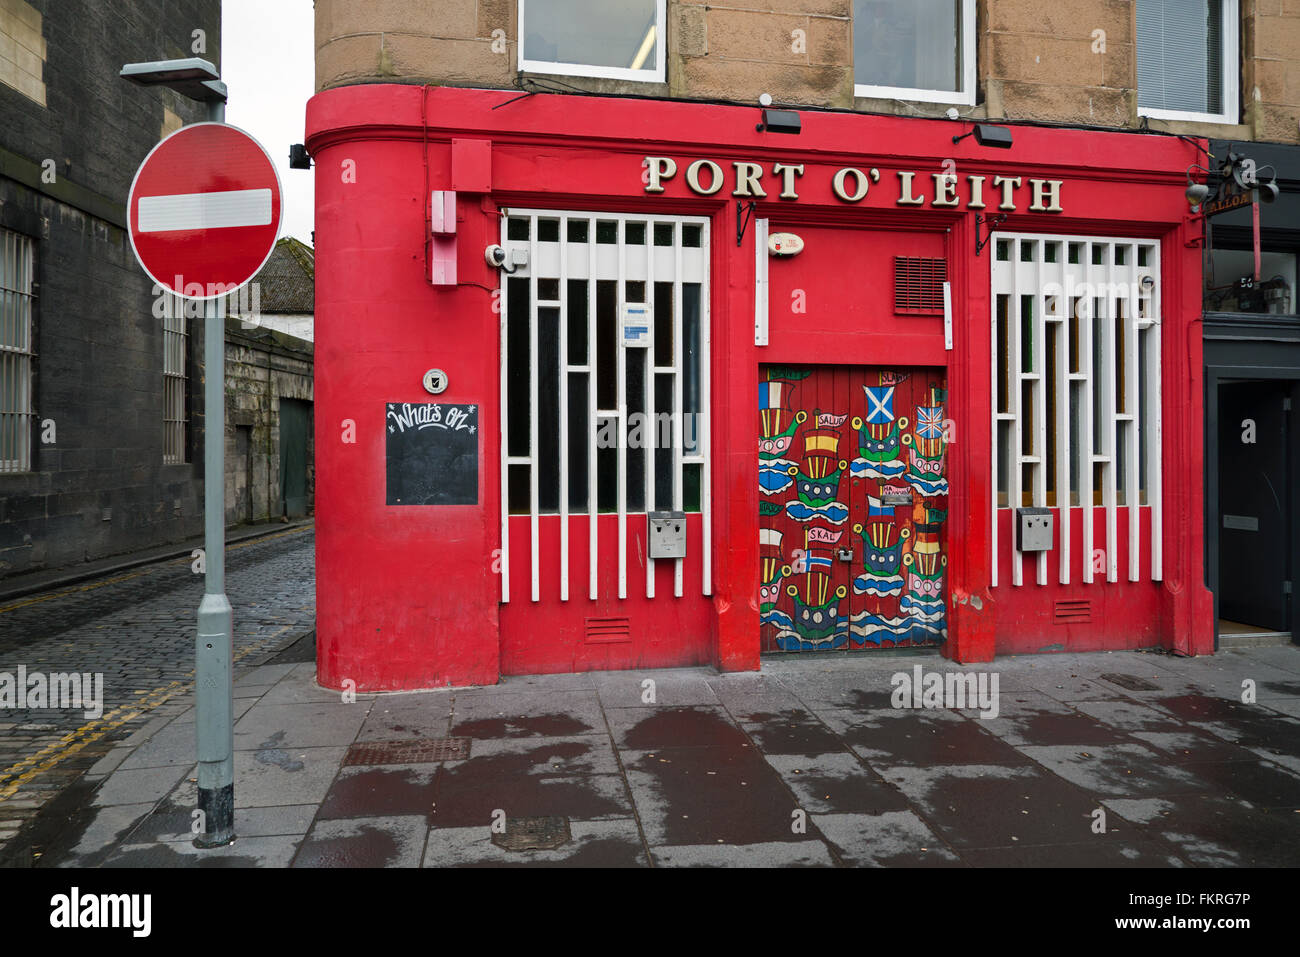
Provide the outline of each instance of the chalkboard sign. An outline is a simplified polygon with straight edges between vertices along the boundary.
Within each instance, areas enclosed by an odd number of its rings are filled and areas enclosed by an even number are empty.
[[[472,505],[478,503],[478,409],[477,405],[425,403],[388,403],[386,417],[386,505]]]

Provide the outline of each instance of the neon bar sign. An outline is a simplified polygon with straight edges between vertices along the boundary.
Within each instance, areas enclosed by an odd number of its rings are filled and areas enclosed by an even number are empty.
[[[1018,198],[1023,200],[1027,191],[1030,212],[1061,213],[1062,180],[1038,179],[996,174],[959,176],[954,172],[943,172],[924,175],[915,171],[898,170],[894,172],[898,188],[895,205],[946,208],[986,209],[993,202],[999,211],[1016,211]],[[759,162],[733,161],[732,196],[739,198],[767,199],[771,188],[780,200],[798,200],[799,179],[806,173],[804,164],[772,163],[770,173]],[[865,199],[873,186],[881,181],[881,170],[844,167],[833,173],[830,184],[832,193],[844,203],[858,203]],[[728,175],[717,162],[699,158],[686,167],[683,176],[686,186],[699,196],[715,196],[727,185]],[[664,183],[678,176],[679,165],[672,157],[646,156],[642,162],[645,193],[657,194],[665,192]],[[963,178],[966,186],[959,191],[959,183]]]

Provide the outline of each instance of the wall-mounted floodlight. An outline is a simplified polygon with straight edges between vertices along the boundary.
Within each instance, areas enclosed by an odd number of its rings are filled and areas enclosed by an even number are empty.
[[[310,169],[312,165],[312,159],[304,144],[294,144],[290,145],[289,160],[290,169]]]
[[[977,124],[965,134],[954,136],[952,140],[954,144],[967,137],[973,135],[980,146],[999,148],[1010,148],[1013,144],[1013,138],[1012,131],[1006,127],[984,124]]]
[[[142,86],[164,85],[190,98],[203,102],[225,102],[227,98],[227,89],[214,65],[200,57],[174,60],[142,62],[127,64],[120,71],[120,77]]]
[[[799,112],[764,108],[762,112],[762,121],[756,126],[756,130],[778,133],[797,134],[801,133],[801,118]]]

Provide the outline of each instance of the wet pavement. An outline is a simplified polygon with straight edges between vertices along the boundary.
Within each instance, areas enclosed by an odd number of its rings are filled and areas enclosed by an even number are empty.
[[[9,591],[0,600],[0,685],[21,673],[51,676],[67,672],[101,676],[102,709],[27,707],[0,696],[0,850],[13,841],[21,828],[105,755],[141,744],[134,767],[149,768],[160,748],[171,747],[171,754],[194,755],[193,737],[162,730],[191,705],[185,700],[193,682],[195,615],[205,585],[189,554],[136,567],[116,567],[89,578],[30,593]],[[309,525],[262,527],[260,537],[243,539],[249,529],[233,529],[227,551],[227,590],[234,609],[234,655],[244,665],[265,661],[315,626],[314,531]],[[12,589],[15,582],[6,580],[0,587]]]
[[[1201,660],[1138,652],[1014,657],[967,669],[937,657],[864,655],[766,659],[761,673],[725,674],[699,669],[510,678],[493,687],[344,697],[316,685],[311,661],[266,664],[243,671],[236,682],[236,841],[226,848],[198,851],[190,843],[195,803],[192,708],[181,709],[150,733],[114,749],[12,840],[1,863],[17,867],[218,866],[301,867],[546,866],[1294,866],[1300,862],[1300,647],[1235,650]],[[998,675],[997,716],[985,706],[893,707],[893,680],[920,665],[925,673]]]

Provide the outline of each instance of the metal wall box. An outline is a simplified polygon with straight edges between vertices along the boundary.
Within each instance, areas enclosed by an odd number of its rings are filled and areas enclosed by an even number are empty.
[[[1016,509],[1016,548],[1022,552],[1036,552],[1051,551],[1054,540],[1054,515],[1048,508],[1024,507]]]
[[[658,511],[648,513],[649,525],[649,558],[654,559],[669,559],[684,558],[686,554],[686,520],[685,513],[680,511]]]

